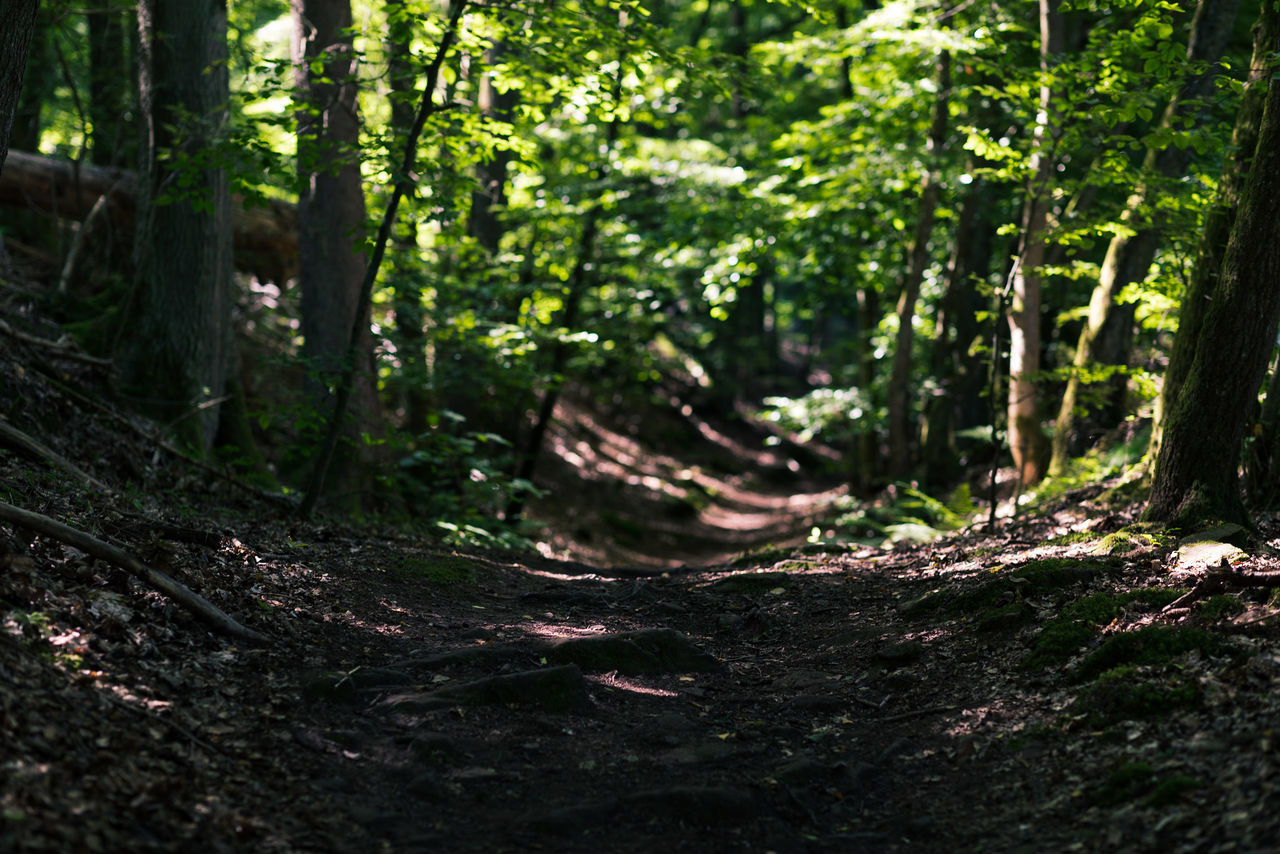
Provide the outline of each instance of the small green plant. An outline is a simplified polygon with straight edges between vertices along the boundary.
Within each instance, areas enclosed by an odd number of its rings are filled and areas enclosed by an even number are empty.
[[[1199,782],[1190,776],[1184,775],[1177,775],[1159,783],[1148,797],[1146,802],[1149,806],[1158,807],[1167,806],[1182,800],[1184,795],[1199,788]]]

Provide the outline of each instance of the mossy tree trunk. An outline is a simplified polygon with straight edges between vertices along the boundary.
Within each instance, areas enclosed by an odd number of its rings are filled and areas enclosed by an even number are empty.
[[[1256,407],[1257,397],[1274,344],[1280,311],[1280,177],[1280,87],[1268,69],[1252,85],[1266,92],[1256,146],[1217,282],[1195,334],[1196,340],[1187,365],[1169,405],[1146,520],[1189,526],[1209,520],[1249,521],[1241,497],[1238,472],[1245,429]],[[1254,54],[1273,70],[1273,58],[1280,49],[1280,13],[1270,1],[1262,3]]]

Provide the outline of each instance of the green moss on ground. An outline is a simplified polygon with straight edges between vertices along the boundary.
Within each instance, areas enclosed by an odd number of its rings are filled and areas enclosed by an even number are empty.
[[[1100,629],[1124,613],[1127,608],[1135,605],[1144,610],[1158,610],[1185,593],[1182,589],[1146,588],[1117,594],[1101,593],[1087,596],[1066,605],[1054,619],[1048,621],[1033,641],[1029,652],[1021,664],[1028,669],[1063,663],[1089,644],[1099,633]]]
[[[1182,655],[1195,650],[1207,655],[1221,654],[1226,648],[1222,641],[1202,629],[1193,627],[1149,625],[1137,629],[1112,635],[1080,664],[1075,675],[1082,680],[1093,678],[1113,669],[1129,665],[1155,666],[1165,664]]]
[[[1125,665],[1105,672],[1077,698],[1073,708],[1076,712],[1088,714],[1090,726],[1103,728],[1124,720],[1137,720],[1161,718],[1174,711],[1197,708],[1203,703],[1203,694],[1198,685],[1184,679],[1162,680],[1157,676],[1146,678],[1134,665]]]
[[[467,584],[476,581],[476,567],[475,562],[462,556],[446,555],[421,556],[404,556],[389,568],[392,573],[402,578],[423,581],[439,586]]]

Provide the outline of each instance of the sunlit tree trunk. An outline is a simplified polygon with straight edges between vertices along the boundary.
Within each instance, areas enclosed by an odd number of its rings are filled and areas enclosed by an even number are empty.
[[[902,478],[912,465],[911,448],[915,433],[910,403],[912,391],[911,373],[914,332],[913,321],[922,283],[930,261],[929,246],[941,193],[939,157],[946,141],[951,85],[951,57],[949,52],[941,51],[936,66],[938,90],[933,107],[931,125],[925,153],[926,165],[923,175],[914,231],[896,309],[898,322],[893,363],[888,391],[889,471],[891,477]]]
[[[1050,73],[1064,46],[1058,0],[1040,0],[1041,60],[1042,83],[1034,133],[1035,147],[1030,164],[1032,174],[1022,221],[1023,248],[1014,273],[1008,317],[1010,334],[1009,383],[1007,416],[1009,444],[1020,485],[1029,487],[1042,479],[1048,459],[1048,441],[1042,429],[1037,375],[1040,369],[1040,351],[1041,267],[1044,263],[1053,174],[1053,89]]]
[[[1264,1],[1255,38],[1255,59],[1262,58],[1269,68],[1253,86],[1266,92],[1255,151],[1215,288],[1194,333],[1196,339],[1186,367],[1169,407],[1149,503],[1144,519],[1189,526],[1210,521],[1248,521],[1241,497],[1238,472],[1245,428],[1252,416],[1269,357],[1273,350],[1280,313],[1280,177],[1280,84],[1273,80],[1269,62],[1280,49],[1280,14],[1272,3]]]
[[[140,84],[144,130],[135,249],[136,286],[129,333],[124,336],[120,358],[124,390],[146,411],[173,423],[179,435],[193,447],[208,448],[215,438],[221,399],[233,359],[231,355],[232,263],[231,201],[227,174],[214,163],[201,163],[200,154],[216,146],[225,128],[229,86],[226,58],[226,5],[220,0],[141,0],[138,9],[141,47]],[[181,153],[189,155],[195,165],[182,166]]]
[[[365,270],[365,205],[360,171],[359,122],[357,103],[357,57],[353,49],[351,8],[348,0],[291,0],[295,26],[294,54],[298,92],[298,158],[302,188],[298,205],[303,347],[302,356],[310,377],[305,389],[316,414],[326,419],[332,407],[332,390],[347,354]],[[361,331],[344,449],[336,458],[330,485],[350,506],[368,499],[374,472],[371,444],[362,437],[380,438],[384,431],[376,384],[371,333],[367,325]]]
[[[9,146],[9,140],[20,96],[30,43],[34,32],[38,0],[0,0],[0,168],[2,168]]]
[[[1136,231],[1117,234],[1110,243],[1090,301],[1088,318],[1077,345],[1073,367],[1056,420],[1050,473],[1063,474],[1071,456],[1084,451],[1092,437],[1088,432],[1094,424],[1103,429],[1114,426],[1123,414],[1123,399],[1127,383],[1123,373],[1110,380],[1109,404],[1101,410],[1081,413],[1081,373],[1093,362],[1121,366],[1127,363],[1132,339],[1133,305],[1118,305],[1116,300],[1127,285],[1144,280],[1154,259],[1160,239],[1159,223],[1143,219],[1159,186],[1153,181],[1184,176],[1192,155],[1187,149],[1170,146],[1149,149],[1143,167],[1143,182],[1132,193],[1120,218],[1121,225]],[[1236,15],[1237,0],[1200,0],[1191,27],[1187,56],[1196,72],[1186,81],[1167,106],[1161,124],[1163,128],[1182,127],[1203,114],[1202,100],[1211,93],[1217,64],[1229,40]]]

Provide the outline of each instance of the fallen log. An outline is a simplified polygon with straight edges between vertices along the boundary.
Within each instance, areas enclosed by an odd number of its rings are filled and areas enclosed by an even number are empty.
[[[84,221],[99,201],[104,200],[108,209],[101,214],[119,228],[132,231],[138,199],[138,182],[136,173],[126,170],[96,166],[10,149],[0,176],[0,204],[22,207],[63,219]],[[296,208],[293,204],[280,200],[268,200],[264,206],[246,207],[242,199],[237,196],[232,216],[233,242],[236,269],[256,275],[260,280],[282,283],[296,275],[298,261]]]
[[[265,644],[271,642],[268,637],[242,625],[204,598],[168,575],[145,565],[137,558],[120,548],[41,514],[25,510],[0,501],[0,520],[43,534],[123,569],[178,602],[212,627],[223,634],[246,641]]]

